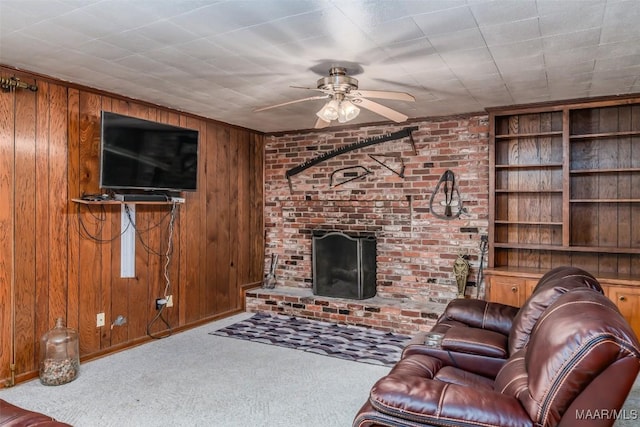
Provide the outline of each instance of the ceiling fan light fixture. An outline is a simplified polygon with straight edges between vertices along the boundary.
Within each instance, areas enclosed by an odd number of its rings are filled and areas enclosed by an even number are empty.
[[[360,108],[359,108],[349,101],[341,101],[338,111],[338,121],[341,123],[345,123],[356,118],[360,112]]]
[[[338,100],[332,99],[323,106],[322,109],[317,112],[316,115],[323,120],[329,122],[333,120],[338,119],[339,115],[339,110],[340,106]]]
[[[305,101],[324,99],[325,103],[320,110],[315,113],[318,118],[314,127],[318,129],[325,128],[336,120],[342,124],[358,118],[361,108],[372,112],[397,123],[405,122],[409,117],[399,112],[367,98],[374,98],[387,99],[401,101],[415,101],[415,97],[410,94],[403,92],[372,90],[358,90],[358,80],[347,75],[347,68],[335,66],[329,70],[329,76],[318,79],[316,90],[310,87],[290,86],[299,89],[314,90],[322,93],[322,95],[317,95],[260,108],[253,110],[256,112],[298,103]]]

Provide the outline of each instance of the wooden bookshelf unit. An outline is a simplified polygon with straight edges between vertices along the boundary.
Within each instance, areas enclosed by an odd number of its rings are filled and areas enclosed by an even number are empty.
[[[490,110],[489,267],[486,272],[488,299],[519,306],[527,297],[540,276],[553,267],[571,265],[583,268],[596,276],[636,330],[640,334],[640,95],[633,97],[622,97],[557,104],[549,104]]]

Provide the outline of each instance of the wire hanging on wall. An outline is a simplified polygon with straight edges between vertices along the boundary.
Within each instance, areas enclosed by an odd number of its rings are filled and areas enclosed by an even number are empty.
[[[78,231],[80,236],[99,244],[111,243],[121,237],[126,230],[122,231],[114,236],[104,239],[99,237],[102,233],[106,219],[106,211],[104,206],[100,206],[100,215],[97,215],[88,204],[87,207],[88,212],[99,225],[98,229],[93,233],[89,231],[87,225],[83,219],[80,210],[82,205],[78,204],[76,208],[78,216]]]
[[[156,314],[147,325],[146,332],[149,337],[156,339],[166,338],[172,335],[172,328],[169,322],[164,316],[164,311],[167,306],[167,300],[171,293],[171,281],[169,270],[173,252],[173,238],[179,203],[173,203],[170,211],[161,218],[158,222],[143,229],[136,225],[131,216],[128,206],[125,203],[125,211],[129,220],[126,228],[133,227],[140,243],[149,254],[164,258],[163,273],[165,284],[163,292],[164,303],[159,306]],[[107,239],[102,239],[99,237],[103,231],[104,224],[107,216],[105,207],[101,205],[99,214],[93,211],[88,204],[88,212],[98,225],[97,230],[92,233],[80,214],[80,203],[77,207],[78,213],[78,231],[81,236],[100,244],[110,243],[122,236],[123,232]],[[143,233],[148,233],[164,224],[169,217],[167,228],[167,247],[164,253],[153,250],[143,237]],[[156,321],[160,321],[166,325],[167,331],[162,335],[156,335],[151,332],[151,328]]]
[[[143,240],[143,233],[148,233],[152,230],[159,227],[164,223],[167,218],[170,218],[170,226],[174,216],[175,212],[176,203],[174,203],[171,210],[164,216],[160,220],[157,224],[150,225],[144,229],[140,229],[140,228],[131,217],[131,213],[128,206],[125,203],[125,211],[129,220],[129,226],[133,227],[139,240],[141,244],[147,252],[156,256],[161,257],[165,256],[160,252],[155,251]]]
[[[171,256],[173,251],[173,235],[178,204],[173,202],[170,213],[170,217],[168,226],[167,249],[164,255],[165,260],[163,272],[164,273],[165,285],[163,297],[165,302],[159,308],[157,313],[154,317],[148,324],[146,330],[148,336],[154,339],[160,339],[168,337],[172,335],[172,328],[169,322],[162,314],[167,306],[168,299],[171,294],[171,284],[169,272],[169,268],[171,260]],[[152,325],[158,320],[162,321],[167,327],[167,332],[163,335],[156,335],[151,332]]]

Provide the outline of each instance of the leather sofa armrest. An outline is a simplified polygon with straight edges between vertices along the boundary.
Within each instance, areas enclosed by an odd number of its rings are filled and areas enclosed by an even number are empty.
[[[493,425],[508,425],[531,426],[532,421],[520,403],[515,397],[482,388],[478,389],[455,384],[448,384],[431,379],[431,374],[426,366],[430,364],[428,356],[414,355],[398,362],[388,375],[378,380],[371,390],[369,401],[374,409],[381,413],[407,421],[407,425],[414,425],[420,423],[427,425],[457,425],[464,426]],[[402,365],[420,366],[425,365],[424,372],[420,373],[418,369],[412,368],[413,376]],[[364,425],[360,419],[359,425]]]
[[[507,359],[494,358],[481,355],[457,352],[446,350],[440,347],[429,347],[423,344],[424,340],[419,343],[417,339],[412,341],[404,349],[402,355],[402,359],[406,358],[412,355],[426,355],[440,360],[443,366],[450,366],[454,367],[493,379],[504,365]]]
[[[486,329],[504,334],[509,335],[512,326],[513,320],[519,311],[518,307],[482,300],[468,299],[453,299],[447,306],[440,319],[454,320],[475,328]]]
[[[500,333],[483,329],[463,327],[452,327],[447,331],[442,340],[442,348],[446,350],[464,353],[470,353],[495,358],[506,359],[508,355],[508,337]]]

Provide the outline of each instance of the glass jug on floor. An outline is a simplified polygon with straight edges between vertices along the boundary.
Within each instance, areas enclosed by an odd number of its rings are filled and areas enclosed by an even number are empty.
[[[65,326],[62,318],[57,318],[55,327],[43,335],[40,342],[40,360],[39,375],[41,383],[45,385],[61,385],[74,380],[78,376],[80,364],[79,359],[79,346],[78,335],[76,331]]]

